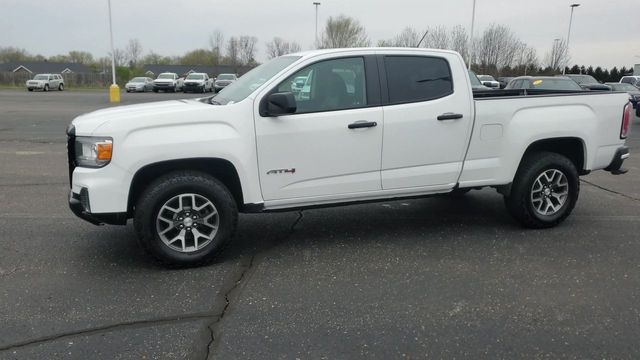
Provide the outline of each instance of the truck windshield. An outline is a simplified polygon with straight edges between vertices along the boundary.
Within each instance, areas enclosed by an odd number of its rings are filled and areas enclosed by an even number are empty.
[[[174,75],[172,74],[160,74],[158,77],[158,79],[174,79]]]
[[[299,56],[283,56],[274,59],[253,69],[223,89],[219,94],[215,96],[215,99],[211,98],[211,103],[224,105],[229,103],[242,101],[260,86],[300,58]]]
[[[204,79],[204,75],[200,74],[191,74],[186,77],[187,80],[200,80]]]

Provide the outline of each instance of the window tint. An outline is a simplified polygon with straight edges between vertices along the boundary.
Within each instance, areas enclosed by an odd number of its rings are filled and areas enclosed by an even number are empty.
[[[451,74],[447,61],[444,58],[412,56],[385,56],[385,62],[390,102],[395,103],[430,100],[435,99],[449,95],[453,93],[453,86]]]
[[[308,66],[289,77],[278,86],[277,92],[292,92],[296,98],[297,106],[297,113],[302,113],[337,110],[363,107],[367,105],[364,59],[359,57],[356,58],[346,58],[323,61]]]

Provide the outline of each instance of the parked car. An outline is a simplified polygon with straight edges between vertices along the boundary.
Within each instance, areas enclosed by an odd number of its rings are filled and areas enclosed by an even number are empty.
[[[216,93],[232,83],[238,80],[238,78],[236,74],[221,74],[215,79],[214,89]]]
[[[477,75],[478,79],[480,80],[483,85],[493,89],[497,89],[500,88],[500,83],[494,79],[494,77],[490,75]]]
[[[545,90],[568,91],[585,91],[576,82],[570,79],[561,77],[539,76],[523,76],[514,78],[511,80],[505,89],[536,89]]]
[[[126,92],[144,92],[153,90],[153,79],[146,77],[135,77],[125,84],[125,88]]]
[[[606,85],[610,86],[613,91],[623,91],[629,93],[629,100],[636,112],[636,116],[640,117],[640,90],[634,86],[628,83],[606,83]]]
[[[307,77],[305,76],[298,76],[300,77],[296,77],[292,82],[291,90],[295,93],[299,93],[303,88],[307,79]]]
[[[498,83],[499,81],[500,89],[504,89],[513,78],[514,80],[514,77],[498,77],[497,79]]]
[[[610,91],[610,87],[599,82],[592,76],[583,74],[568,74],[564,75],[558,75],[558,77],[566,77],[574,81],[584,89],[587,90]]]
[[[213,80],[205,73],[190,73],[184,81],[184,92],[199,92],[204,93],[213,91]]]
[[[470,79],[472,90],[472,91],[491,90],[493,89],[482,84],[475,73],[471,70],[468,70],[468,75]]]
[[[623,76],[620,80],[619,82],[622,83],[627,83],[632,85],[636,87],[636,88],[640,88],[640,76]]]
[[[255,68],[219,94],[205,98],[123,106],[81,115],[67,129],[71,179],[69,203],[74,214],[92,223],[124,224],[132,218],[141,244],[152,256],[168,265],[193,266],[211,261],[232,239],[240,212],[264,212],[462,192],[481,187],[494,187],[504,196],[508,212],[525,227],[544,228],[556,226],[570,215],[579,197],[580,176],[602,168],[618,175],[630,151],[625,146],[631,111],[627,93],[582,92],[569,96],[555,94],[527,96],[506,91],[483,92],[496,95],[474,100],[463,58],[454,51],[411,48],[399,49],[362,48],[358,49],[328,49],[278,57]],[[308,100],[298,100],[290,90],[292,79],[312,73],[311,92]]]
[[[64,80],[60,74],[36,74],[34,78],[26,82],[26,86],[28,91],[38,90],[47,91],[55,89],[62,91],[64,90]]]
[[[183,82],[180,78],[176,73],[161,73],[153,83],[153,92],[164,91],[170,91],[175,92],[182,91],[183,86]]]

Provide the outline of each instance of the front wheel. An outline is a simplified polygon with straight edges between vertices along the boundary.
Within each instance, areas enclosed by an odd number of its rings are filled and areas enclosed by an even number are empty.
[[[527,156],[519,168],[513,183],[510,194],[505,197],[505,203],[511,215],[525,227],[534,228],[548,228],[558,225],[569,216],[576,204],[579,194],[579,178],[576,167],[571,160],[564,156],[556,153],[542,152]]]
[[[197,266],[209,263],[221,252],[230,241],[236,229],[238,214],[237,204],[228,189],[218,180],[206,174],[197,172],[177,172],[159,178],[145,190],[136,204],[134,222],[140,243],[144,249],[160,262],[166,265],[176,267]]]
[[[44,91],[46,92],[49,91],[49,85],[47,84],[45,84],[43,90]]]
[[[63,91],[64,89],[64,84],[59,84],[58,89],[59,91]]]

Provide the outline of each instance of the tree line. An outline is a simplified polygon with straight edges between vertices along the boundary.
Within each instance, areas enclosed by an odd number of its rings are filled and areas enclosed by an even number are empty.
[[[565,39],[555,39],[543,57],[539,57],[537,51],[525,43],[507,26],[492,23],[471,41],[465,27],[458,25],[452,27],[434,26],[421,28],[407,27],[393,37],[377,41],[377,46],[410,47],[418,47],[453,50],[459,52],[466,61],[470,61],[475,72],[497,76],[536,75],[552,75],[561,73],[563,67],[569,73],[589,74],[601,81],[618,81],[620,77],[631,72],[631,67],[614,68],[610,70],[599,66],[568,66],[571,59]],[[141,42],[137,39],[130,39],[124,48],[115,49],[113,56],[120,71],[140,69],[142,64],[226,65],[239,66],[257,66],[258,38],[250,35],[243,35],[227,37],[221,30],[215,30],[209,36],[208,47],[199,48],[187,52],[181,56],[163,56],[151,50],[145,54]],[[356,19],[342,15],[328,19],[314,48],[323,48],[365,47],[373,44],[364,26]],[[33,55],[23,49],[12,47],[0,48],[0,62],[29,61],[42,61],[82,63],[91,67],[97,71],[108,71],[111,63],[111,55],[95,58],[92,54],[85,51],[71,51],[65,54],[48,57]],[[302,50],[300,44],[276,36],[265,44],[264,51],[268,59]]]

